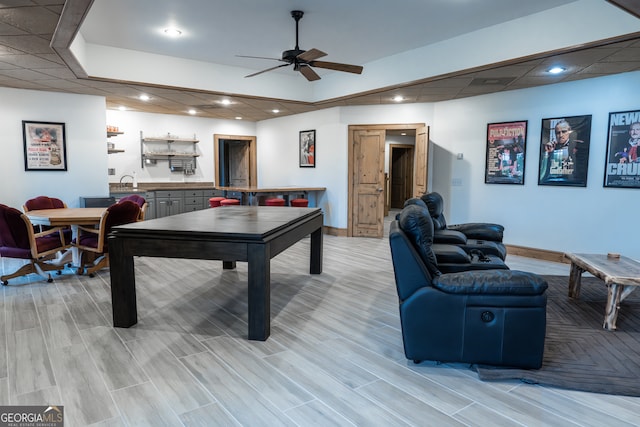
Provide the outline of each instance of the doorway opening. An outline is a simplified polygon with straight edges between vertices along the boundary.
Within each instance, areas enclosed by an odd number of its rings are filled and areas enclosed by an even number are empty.
[[[428,129],[423,123],[408,124],[350,125],[348,139],[348,213],[347,236],[370,237],[382,238],[384,227],[384,218],[393,197],[393,204],[397,205],[409,198],[423,194],[427,190],[428,139]],[[389,149],[389,177],[385,176],[385,160],[387,132],[392,133],[397,131],[414,132],[414,145],[400,144]]]
[[[222,135],[214,133],[214,185],[226,187],[246,187],[257,186],[257,167],[256,146],[257,142],[255,136]]]
[[[388,182],[387,186],[388,192],[387,201],[390,209],[402,209],[405,201],[413,196],[413,177],[414,149],[414,145],[389,144],[389,163]]]

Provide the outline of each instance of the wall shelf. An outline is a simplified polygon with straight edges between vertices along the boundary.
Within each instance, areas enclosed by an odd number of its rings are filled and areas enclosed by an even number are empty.
[[[143,169],[145,165],[156,164],[160,160],[167,160],[169,169],[173,172],[181,172],[187,175],[195,174],[196,164],[196,158],[200,156],[195,145],[199,142],[194,133],[194,138],[184,138],[173,135],[169,133],[165,136],[150,136],[145,137],[142,131],[140,132],[141,158],[141,165]],[[189,143],[192,147],[191,151],[185,151]],[[167,144],[162,146],[159,144]]]
[[[121,153],[126,151],[123,149],[116,149],[114,144],[108,141],[107,144],[108,150],[108,154]],[[124,134],[124,132],[107,130],[107,138],[109,138],[120,135]],[[109,126],[108,126],[107,128],[113,128]]]

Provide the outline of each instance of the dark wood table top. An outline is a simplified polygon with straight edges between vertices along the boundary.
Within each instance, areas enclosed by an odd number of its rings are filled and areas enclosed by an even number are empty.
[[[128,224],[112,228],[114,233],[123,237],[148,235],[152,237],[172,236],[173,237],[198,235],[205,238],[263,240],[271,234],[276,233],[292,224],[321,215],[321,209],[315,208],[256,206],[225,206],[196,211]]]

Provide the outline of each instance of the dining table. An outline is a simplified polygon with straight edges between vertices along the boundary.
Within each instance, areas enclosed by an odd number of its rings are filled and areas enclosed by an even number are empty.
[[[105,207],[92,207],[90,208],[61,208],[34,210],[28,211],[25,214],[34,225],[39,225],[55,227],[66,226],[70,226],[72,230],[72,235],[74,239],[77,235],[78,231],[78,226],[87,226],[99,224],[102,217],[107,208]],[[73,266],[79,266],[80,262],[80,256],[77,248],[72,247],[70,251],[66,251],[61,257],[54,261],[61,265],[71,262]]]

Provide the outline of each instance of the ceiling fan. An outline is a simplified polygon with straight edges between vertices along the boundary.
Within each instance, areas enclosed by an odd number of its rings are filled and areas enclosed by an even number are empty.
[[[296,44],[294,49],[290,50],[285,50],[282,54],[282,58],[272,58],[251,56],[237,55],[238,57],[275,60],[280,61],[285,63],[245,76],[246,77],[252,77],[279,68],[288,66],[293,64],[295,71],[299,71],[308,81],[320,80],[320,76],[314,71],[312,67],[321,68],[357,74],[361,74],[363,70],[362,66],[322,61],[317,61],[317,59],[326,56],[326,53],[314,48],[306,51],[299,48],[298,37],[299,33],[298,28],[298,24],[304,13],[303,11],[295,10],[290,13],[296,23]]]

